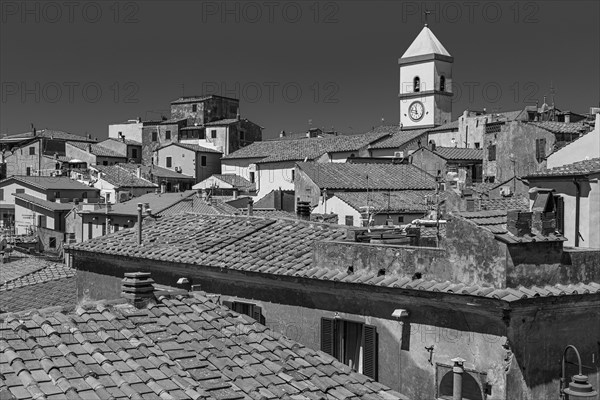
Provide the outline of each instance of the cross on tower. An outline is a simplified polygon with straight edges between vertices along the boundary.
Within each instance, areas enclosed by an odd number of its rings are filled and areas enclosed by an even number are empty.
[[[428,24],[428,15],[431,14],[431,11],[430,11],[426,9],[425,9],[424,13],[425,21],[425,26],[429,25]]]

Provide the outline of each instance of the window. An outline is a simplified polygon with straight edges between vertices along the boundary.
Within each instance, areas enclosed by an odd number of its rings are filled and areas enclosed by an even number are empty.
[[[111,200],[111,195],[110,193],[106,193],[106,202],[110,202]]]
[[[38,227],[46,228],[46,216],[44,215],[38,215]]]
[[[82,194],[82,198],[84,199],[88,197],[88,193],[87,192],[83,192]]]
[[[57,199],[55,198],[59,198],[61,197],[61,193],[59,191],[55,191],[54,194],[54,198]]]
[[[4,201],[4,189],[0,189],[0,201]]]
[[[106,161],[104,161],[101,163],[105,166],[108,166],[108,161],[104,160]]]
[[[136,148],[133,148],[131,151],[131,158],[135,158],[134,159],[138,157],[138,153]]]
[[[470,198],[472,199],[466,199],[466,210],[467,212],[471,212],[475,211],[475,199]]]
[[[25,193],[25,189],[21,188],[17,188],[19,189],[16,189],[16,193],[18,194],[21,193]]]
[[[166,157],[166,166],[167,168],[171,168],[172,166],[172,157]]]
[[[56,238],[54,237],[50,237],[49,240],[49,248],[56,248]]]
[[[88,239],[92,239],[93,237],[93,225],[91,221],[88,225]]]
[[[26,176],[30,176],[31,174],[31,167],[26,167]]]
[[[361,323],[330,318],[322,318],[321,323],[321,350],[326,353],[331,355],[349,367],[354,371],[361,373],[373,379],[377,379],[377,334],[375,327]]]
[[[294,181],[295,179],[295,170],[291,170],[291,180]]]
[[[444,92],[445,90],[445,77],[443,74],[440,78],[440,91]]]
[[[192,112],[197,112],[197,104],[193,104],[192,107]]]
[[[171,132],[170,130],[166,130],[165,135],[165,139],[167,140],[171,140]]]
[[[479,149],[480,147],[480,143],[479,142],[475,142],[474,145],[476,149]]]
[[[399,216],[398,219],[398,223],[404,223],[404,216]]]
[[[261,324],[265,325],[265,318],[262,312],[262,308],[255,304],[236,301],[223,301],[222,303],[229,308],[234,311],[251,317]]]
[[[34,146],[30,146],[32,147],[29,147],[29,155],[34,155],[36,154],[35,150],[36,150]]]
[[[554,196],[555,211],[556,219],[556,228],[560,233],[564,234],[564,220],[565,222],[564,213],[564,198],[561,196]]]
[[[353,216],[345,216],[345,225],[348,226],[353,226],[353,220],[354,220]]]
[[[102,236],[106,235],[106,223],[102,223]]]
[[[118,232],[119,230],[119,226],[118,224],[114,224],[114,232]]]
[[[249,172],[249,179],[251,183],[255,183],[255,173],[253,172]]]
[[[413,83],[413,91],[416,92],[420,92],[420,79],[418,76],[414,78]]]
[[[212,129],[211,132],[211,138],[213,138],[213,139],[217,137],[217,131],[216,129]]]
[[[495,161],[496,159],[496,145],[492,144],[491,143],[488,147],[488,161]]]
[[[153,133],[152,131],[152,136],[151,140],[154,142],[158,141],[158,134],[155,130]]]
[[[536,161],[541,162],[545,159],[546,155],[546,148],[545,150],[546,144],[546,139],[544,138],[539,138],[541,139],[536,139]]]
[[[487,382],[487,374],[466,369],[462,374],[462,398],[474,400],[483,400],[487,395],[491,395],[491,386]],[[454,374],[451,365],[436,364],[436,369],[437,393],[436,398],[443,399],[453,399]]]
[[[207,160],[206,156],[201,156],[201,166],[206,166],[207,164]]]

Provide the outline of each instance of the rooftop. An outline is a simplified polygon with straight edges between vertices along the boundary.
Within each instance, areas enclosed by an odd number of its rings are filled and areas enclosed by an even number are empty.
[[[528,175],[524,179],[540,177],[557,177],[564,176],[585,175],[600,172],[600,158],[595,158],[588,160],[582,160],[574,163],[561,166]]]
[[[374,143],[369,146],[370,149],[383,149],[398,148],[424,135],[428,132],[428,129],[423,129],[403,130],[398,126],[381,126],[376,128],[371,132],[385,132],[392,135]]]
[[[74,203],[62,203],[50,201],[28,194],[22,193],[13,193],[12,195],[17,199],[22,200],[26,202],[50,211],[69,211],[74,208]]]
[[[334,197],[337,197],[349,205],[356,210],[360,211],[361,207],[368,206],[374,207],[375,210],[383,214],[388,210],[395,212],[403,212],[407,211],[422,212],[427,212],[427,207],[426,196],[434,195],[435,191],[418,190],[420,191],[406,190],[405,191],[375,192],[368,192],[364,191],[356,192],[336,192]]]
[[[172,206],[186,198],[195,194],[193,191],[174,193],[148,193],[125,202],[114,204],[108,214],[116,215],[137,216],[137,204],[140,203],[144,204],[148,203],[154,215],[158,214],[162,211]],[[85,213],[94,214],[100,214],[105,215],[106,213],[105,209],[93,211],[88,211]]]
[[[144,224],[142,245],[137,245],[135,231],[130,229],[69,246],[68,251],[79,251],[127,257],[187,264],[195,268],[211,267],[300,278],[336,282],[340,284],[362,284],[419,292],[441,292],[450,294],[483,297],[509,302],[539,297],[600,293],[600,283],[544,286],[527,288],[523,287],[502,289],[487,286],[473,285],[447,281],[443,282],[425,279],[413,279],[409,276],[395,274],[379,276],[378,271],[364,270],[348,271],[314,266],[312,261],[313,247],[316,242],[329,240],[340,241],[345,239],[347,227],[298,220],[237,216],[207,216],[187,214],[164,217],[154,223]],[[502,215],[505,221],[506,213],[492,214],[479,213],[480,218],[500,218],[494,224],[502,225]]]
[[[81,190],[96,191],[98,190],[66,177],[55,177],[33,176],[12,176],[0,182],[0,186],[9,181],[9,180],[13,180],[44,190]]]
[[[232,187],[237,189],[249,191],[254,191],[256,188],[256,184],[252,183],[243,177],[235,174],[214,174],[202,182],[201,182],[193,187],[194,189],[204,182],[218,180],[232,186]]]
[[[524,210],[529,210],[529,200],[525,197],[515,196],[517,197],[512,196],[510,197],[505,197],[492,199],[488,198],[483,198],[479,200],[480,210],[511,210],[515,209]]]
[[[122,143],[129,145],[142,146],[142,143],[133,140],[127,139],[121,139],[113,138],[109,138],[104,141],[112,141]],[[100,142],[99,145],[102,145],[103,142]]]
[[[483,161],[484,149],[469,148],[447,147],[436,147],[434,151],[437,154],[441,157],[447,160],[464,161]]]
[[[239,99],[228,97],[216,95],[197,95],[195,96],[184,96],[177,99],[171,102],[171,104],[185,103],[196,102],[200,102],[214,98],[225,99],[231,100],[239,102]]]
[[[224,157],[224,159],[255,158],[261,158],[260,162],[294,161],[303,160],[313,160],[327,153],[346,152],[357,151],[382,138],[389,135],[389,132],[369,132],[364,134],[354,135],[343,135],[327,137],[274,140],[255,142],[232,153]]]
[[[212,149],[200,146],[196,144],[192,144],[175,142],[171,142],[162,146],[157,149],[158,150],[171,146],[176,146],[197,152],[212,153],[216,153],[221,154],[222,152]]]
[[[529,122],[529,124],[533,125],[546,130],[553,133],[558,134],[575,134],[586,133],[590,127],[581,122],[569,123],[564,122],[546,121],[541,122]]]
[[[444,55],[450,57],[449,53],[433,33],[427,26],[424,26],[422,30],[402,56],[404,58],[434,54]]]
[[[100,178],[118,188],[157,188],[157,185],[145,179],[137,177],[136,173],[129,169],[116,165],[109,166],[95,165],[91,167],[101,173]]]
[[[34,135],[32,131],[23,133],[7,135],[7,136],[0,138],[0,142],[13,142],[23,140],[31,139],[37,137],[69,141],[96,142],[96,140],[92,140],[85,136],[69,133],[64,131],[48,129],[41,129],[36,131],[36,135]]]
[[[228,119],[224,119],[208,122],[205,123],[204,126],[219,126],[235,124],[239,122],[240,121],[236,118],[232,118]]]
[[[217,399],[221,400],[294,398],[300,400],[319,398],[360,398],[378,400],[407,399],[383,385],[355,372],[325,353],[313,350],[270,330],[249,317],[235,312],[210,300],[201,293],[172,295],[167,292],[155,292],[155,300],[147,307],[138,309],[120,300],[86,303],[73,309],[33,311],[27,315],[7,315],[0,322],[0,369],[0,394],[2,399],[47,398],[98,399]]]
[[[455,120],[439,126],[437,127],[432,128],[428,129],[428,132],[434,132],[453,131],[457,131],[459,127],[459,121]]]
[[[436,185],[435,178],[412,164],[381,164],[377,163],[369,164],[331,163],[299,162],[297,167],[308,176],[318,187],[326,189],[382,190],[406,190],[435,189]]]
[[[188,213],[211,215],[233,215],[238,214],[239,210],[236,208],[226,203],[222,199],[212,198],[208,200],[204,200],[198,197],[198,195],[192,195],[183,198],[178,202],[164,209],[157,214],[161,216],[168,216],[177,214]]]
[[[195,178],[191,176],[187,175],[165,168],[156,165],[146,166],[141,164],[129,163],[119,163],[118,166],[135,174],[137,174],[137,168],[141,168],[142,175],[148,175],[152,174],[153,177],[169,179],[184,179],[195,180]]]
[[[90,150],[91,154],[98,156],[105,157],[109,157],[127,159],[126,155],[121,154],[103,146],[100,144],[93,143],[93,144],[77,142],[68,142],[67,144],[82,150],[86,151]]]

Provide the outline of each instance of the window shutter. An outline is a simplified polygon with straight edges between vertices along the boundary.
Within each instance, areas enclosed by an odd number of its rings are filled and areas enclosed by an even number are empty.
[[[335,320],[328,318],[321,318],[321,350],[326,353],[334,356],[334,328]]]
[[[378,352],[377,345],[377,334],[375,326],[364,325],[364,336],[363,369],[363,374],[373,379],[377,379],[377,356]]]
[[[259,323],[264,325],[265,323],[265,319],[262,313],[262,309],[260,306],[254,305],[252,308],[252,318],[254,318]]]
[[[232,301],[226,301],[224,300],[221,302],[223,306],[225,306],[231,310],[233,310],[234,305]]]
[[[539,143],[540,147],[539,151],[540,155],[540,163],[544,158],[545,160],[546,153],[545,155],[546,139],[544,138],[540,139],[539,138]]]
[[[555,196],[554,198],[555,204],[556,225],[556,229],[563,234],[564,234],[564,201],[563,197],[559,196]]]

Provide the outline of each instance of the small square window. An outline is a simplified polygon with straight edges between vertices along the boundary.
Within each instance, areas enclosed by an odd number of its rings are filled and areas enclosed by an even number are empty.
[[[168,130],[165,133],[165,139],[167,140],[171,140],[171,132],[172,131]]]
[[[154,142],[158,141],[158,133],[156,132],[152,132],[152,141]]]
[[[197,104],[193,104],[192,107],[192,112],[197,112]]]
[[[213,138],[213,139],[217,137],[217,131],[216,129],[212,129],[211,132],[211,138]]]
[[[50,237],[49,240],[49,247],[52,248],[56,248],[57,241],[55,237]]]
[[[207,160],[206,156],[201,156],[201,166],[206,166],[207,164]]]
[[[171,168],[172,166],[172,157],[166,157],[166,166],[167,168]]]
[[[35,147],[31,146],[33,147],[29,147],[29,155],[34,155],[36,154],[35,149],[36,151]]]
[[[348,226],[353,226],[354,219],[353,216],[345,216],[345,225]]]

